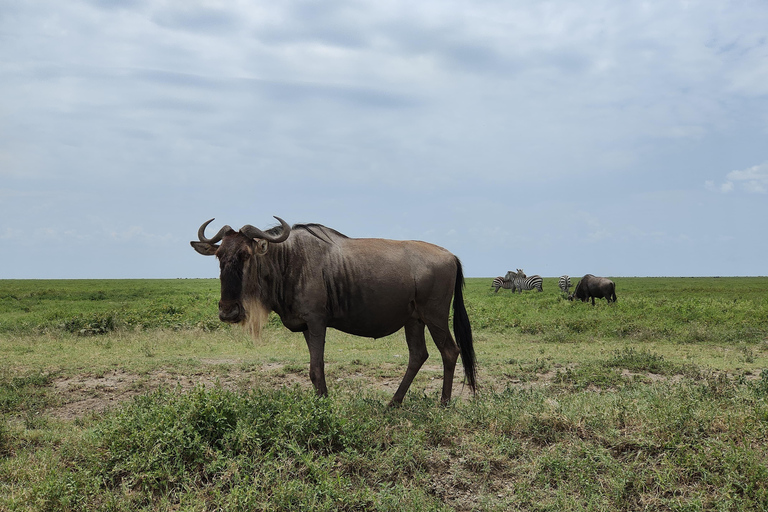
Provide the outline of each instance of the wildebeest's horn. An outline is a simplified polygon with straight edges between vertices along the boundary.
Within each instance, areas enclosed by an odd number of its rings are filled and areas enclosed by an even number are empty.
[[[291,231],[290,225],[280,218],[276,216],[275,217],[281,224],[283,229],[281,233],[276,236],[268,234],[251,225],[244,225],[239,231],[250,238],[261,239],[274,243],[279,243],[285,241],[288,237]]]
[[[232,229],[230,226],[226,225],[220,229],[218,233],[211,239],[207,239],[204,235],[205,228],[215,219],[212,218],[206,222],[201,225],[198,231],[198,236],[200,241],[205,243],[214,244],[220,241],[223,237],[225,233]]]

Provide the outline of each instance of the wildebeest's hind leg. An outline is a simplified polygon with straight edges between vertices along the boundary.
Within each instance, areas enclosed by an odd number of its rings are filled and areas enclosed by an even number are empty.
[[[404,327],[409,353],[408,367],[402,381],[389,405],[397,405],[401,404],[414,378],[428,357],[425,339],[425,324],[420,320],[416,318],[411,318],[406,323]]]
[[[326,329],[323,327],[317,329],[314,333],[309,329],[303,332],[310,354],[310,379],[315,389],[318,396],[328,396],[324,372],[324,350]]]
[[[441,400],[441,404],[448,404],[451,398],[453,382],[457,360],[460,354],[460,350],[447,328],[447,318],[444,326],[439,324],[433,323],[428,324],[429,330],[432,337],[441,354],[444,372]]]

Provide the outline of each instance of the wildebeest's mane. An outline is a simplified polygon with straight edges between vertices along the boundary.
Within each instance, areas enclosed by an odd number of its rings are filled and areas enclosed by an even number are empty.
[[[292,230],[304,230],[319,239],[329,243],[333,243],[333,238],[348,238],[347,236],[333,229],[317,223],[311,223],[309,224],[297,224],[292,227]]]

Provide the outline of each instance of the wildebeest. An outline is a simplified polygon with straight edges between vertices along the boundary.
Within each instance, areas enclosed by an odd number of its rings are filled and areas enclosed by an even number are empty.
[[[325,330],[330,327],[350,334],[375,338],[387,336],[404,327],[409,354],[407,370],[391,401],[393,405],[401,403],[415,376],[428,357],[425,339],[425,325],[441,354],[444,370],[441,402],[450,401],[456,361],[461,356],[467,383],[474,392],[476,388],[476,366],[470,322],[463,302],[463,272],[459,258],[443,248],[421,241],[399,241],[369,238],[350,238],[334,230],[318,224],[297,224],[292,227],[276,216],[281,225],[265,231],[247,224],[237,231],[225,225],[210,240],[204,236],[205,229],[214,218],[202,224],[198,231],[199,241],[189,242],[199,254],[217,256],[220,267],[221,299],[219,303],[219,317],[223,322],[248,324],[256,336],[269,311],[274,311],[289,330],[303,333],[310,353],[310,379],[318,395],[327,395],[324,367]],[[453,299],[455,342],[449,330],[450,303]]]
[[[577,284],[573,294],[569,295],[569,300],[579,299],[583,302],[587,302],[591,298],[593,306],[595,303],[595,298],[605,298],[608,303],[617,301],[614,282],[609,279],[602,277],[597,277],[591,274],[586,274]]]

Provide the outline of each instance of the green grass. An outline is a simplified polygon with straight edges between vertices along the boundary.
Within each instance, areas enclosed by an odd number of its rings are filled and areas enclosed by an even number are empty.
[[[44,510],[246,509],[381,510],[441,510],[476,508],[486,510],[558,510],[711,509],[756,510],[768,504],[768,473],[764,444],[756,443],[768,434],[768,408],[763,394],[748,386],[731,385],[727,392],[704,384],[622,386],[606,396],[599,393],[509,389],[501,393],[484,394],[472,402],[457,402],[448,408],[437,407],[434,400],[416,397],[399,409],[388,409],[374,396],[317,399],[307,391],[290,389],[256,392],[232,392],[217,388],[182,393],[164,389],[143,396],[77,435],[73,443],[43,454],[27,454],[25,461],[43,472],[18,496]],[[8,477],[11,462],[3,465]]]
[[[515,295],[504,289],[494,295],[490,286],[490,279],[467,279],[468,310],[475,330],[501,334],[518,334],[538,336],[543,341],[588,341],[592,339],[615,338],[641,341],[658,340],[686,343],[710,342],[753,343],[764,339],[768,330],[768,278],[616,278],[618,302],[610,306],[602,300],[592,309],[564,300],[553,277],[544,279],[544,293],[531,291]],[[37,334],[62,331],[83,336],[103,334],[121,329],[192,329],[217,330],[223,326],[212,313],[218,301],[218,282],[214,280],[150,280],[76,281],[21,280],[17,281],[0,281],[0,334]],[[279,327],[279,321],[273,317],[272,326]]]
[[[0,510],[658,510],[768,510],[768,278],[615,278],[619,303],[590,305],[563,300],[553,278],[547,278],[542,293],[492,293],[489,279],[468,279],[466,301],[474,330],[481,392],[473,399],[458,381],[449,407],[438,406],[442,373],[435,349],[400,409],[385,406],[405,370],[407,351],[402,332],[377,341],[330,331],[325,353],[330,397],[315,398],[307,375],[308,355],[302,334],[287,332],[274,317],[258,342],[216,320],[217,280],[120,281],[0,281]]]
[[[196,327],[207,329],[219,329],[221,324],[215,316],[210,314],[218,302],[218,282],[214,280],[9,280],[0,282],[0,333],[14,334],[56,332],[63,331],[78,335],[97,335],[121,329],[148,329],[159,328],[182,329]]]
[[[523,334],[535,336],[544,341],[565,341],[582,342],[597,339],[624,339],[634,341],[664,341],[680,343],[755,343],[764,340],[768,331],[768,278],[615,278],[618,302],[610,305],[600,299],[593,308],[584,303],[564,301],[554,278],[544,279],[544,292],[527,291],[522,294],[512,294],[507,289],[495,294],[490,287],[490,280],[473,279],[468,282],[468,291],[475,300],[470,303],[470,316],[476,328],[502,334]]]

